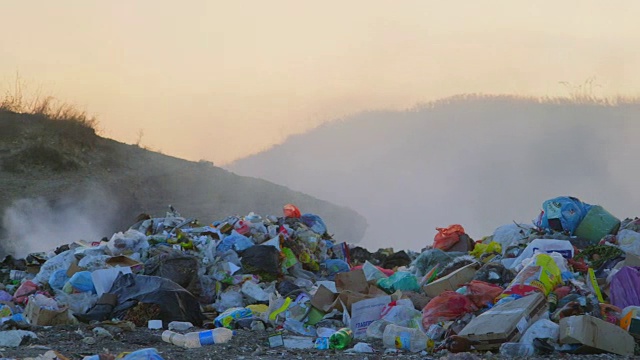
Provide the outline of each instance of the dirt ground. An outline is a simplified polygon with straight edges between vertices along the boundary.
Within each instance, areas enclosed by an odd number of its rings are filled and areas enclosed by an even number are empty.
[[[31,340],[17,348],[0,348],[0,358],[16,359],[35,358],[52,349],[71,359],[81,359],[86,356],[101,354],[111,354],[115,356],[123,352],[128,352],[151,347],[157,349],[165,360],[182,359],[223,359],[246,360],[256,359],[269,360],[294,359],[298,360],[307,359],[362,360],[393,359],[397,358],[408,359],[439,359],[460,360],[503,359],[498,354],[486,353],[471,353],[453,354],[447,353],[429,354],[401,352],[385,353],[381,340],[367,342],[375,348],[376,353],[356,354],[338,350],[290,349],[282,347],[268,348],[268,332],[262,331],[238,330],[236,335],[229,343],[194,349],[184,349],[164,342],[161,338],[162,330],[150,330],[142,327],[132,331],[117,333],[112,338],[97,338],[94,344],[88,345],[82,340],[93,335],[88,325],[72,325],[74,326],[41,327],[32,329],[38,336],[38,340]],[[605,354],[580,356],[564,354],[556,354],[547,358],[564,359],[629,359],[631,358]]]

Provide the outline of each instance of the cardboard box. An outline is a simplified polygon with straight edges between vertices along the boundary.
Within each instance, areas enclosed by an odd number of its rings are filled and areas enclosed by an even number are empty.
[[[536,293],[498,306],[489,310],[472,320],[458,335],[481,343],[473,346],[479,350],[497,350],[503,342],[517,342],[531,324],[540,318],[541,315],[547,311],[546,297],[540,293]]]
[[[143,265],[142,263],[131,258],[126,256],[121,255],[119,256],[112,257],[106,260],[106,264],[111,267],[130,267],[132,272],[137,273],[143,269]]]
[[[455,291],[462,285],[471,281],[480,267],[480,263],[473,263],[461,268],[442,278],[438,279],[427,285],[423,286],[423,290],[428,297],[433,298],[448,290]]]
[[[336,288],[339,292],[346,291],[351,291],[357,293],[367,293],[370,286],[362,269],[361,269],[340,273],[335,276],[335,280]]]
[[[589,354],[607,352],[625,356],[634,355],[635,340],[628,332],[618,326],[588,315],[581,315],[564,318],[560,320],[560,343],[565,344],[583,344],[573,353],[580,354]]]
[[[319,310],[323,312],[330,312],[330,309],[336,300],[339,294],[334,293],[322,284],[313,296],[310,302],[312,306]]]
[[[30,323],[30,324],[40,326],[49,326],[71,324],[72,322],[69,317],[68,308],[64,307],[57,311],[44,309],[36,305],[31,296],[24,311],[24,315]]]

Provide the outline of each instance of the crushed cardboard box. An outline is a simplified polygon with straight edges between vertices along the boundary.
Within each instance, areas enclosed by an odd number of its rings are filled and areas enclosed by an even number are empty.
[[[455,291],[461,286],[471,281],[482,264],[479,263],[472,263],[461,268],[446,276],[436,280],[422,287],[427,297],[433,298],[448,290]]]
[[[72,324],[74,322],[70,317],[69,311],[67,307],[63,307],[59,310],[51,310],[42,308],[36,305],[34,300],[33,302],[31,297],[24,311],[24,315],[29,322],[33,325],[42,326],[48,326]]]
[[[586,315],[581,315],[564,318],[560,320],[560,342],[563,344],[581,344],[582,346],[575,351],[576,354],[589,354],[607,352],[625,356],[634,355],[635,340],[628,332],[618,326],[592,316]]]
[[[496,350],[505,342],[517,342],[530,325],[537,320],[547,310],[546,297],[540,293],[536,293],[531,295],[499,305],[489,310],[475,318],[461,331],[459,335],[473,341],[479,341],[474,347],[479,350]]]

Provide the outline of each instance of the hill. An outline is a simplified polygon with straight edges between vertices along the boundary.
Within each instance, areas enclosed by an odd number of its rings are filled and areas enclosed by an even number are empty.
[[[436,227],[460,222],[474,238],[490,235],[496,227],[514,221],[530,223],[537,215],[543,200],[565,194],[574,195],[589,203],[600,203],[619,217],[631,216],[640,212],[636,180],[640,174],[636,154],[640,154],[640,102],[635,100],[611,102],[580,98],[574,100],[521,98],[509,96],[458,96],[404,111],[367,112],[321,126],[307,133],[291,137],[281,145],[231,164],[227,168],[237,173],[267,179],[354,209],[366,217],[369,225],[363,244],[373,248],[392,244],[397,247],[417,249],[432,242]]]
[[[252,211],[261,214],[281,215],[283,205],[290,202],[299,206],[303,212],[317,213],[324,219],[337,240],[356,242],[361,239],[367,225],[363,217],[353,211],[267,181],[235,175],[208,162],[190,162],[97,136],[91,124],[73,120],[52,120],[43,116],[0,111],[0,209],[2,216],[0,231],[0,254],[10,253],[24,256],[28,251],[44,251],[61,244],[83,239],[93,241],[128,228],[141,212],[163,216],[169,203],[185,216],[193,216],[206,223],[222,219],[229,215],[245,215]]]

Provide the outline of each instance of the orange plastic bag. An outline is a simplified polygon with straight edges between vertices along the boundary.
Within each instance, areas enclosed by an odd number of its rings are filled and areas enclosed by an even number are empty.
[[[299,218],[301,217],[301,213],[300,211],[295,205],[291,204],[286,204],[283,208],[283,210],[285,218]]]
[[[435,228],[438,232],[434,238],[434,248],[439,249],[444,251],[448,250],[460,241],[460,235],[465,234],[464,228],[459,224],[455,224],[445,228]]]
[[[503,292],[503,289],[499,286],[481,281],[477,280],[473,280],[468,284],[466,286],[466,294],[469,298],[477,307],[481,308],[493,304],[495,299]]]
[[[466,296],[453,291],[445,291],[431,300],[423,309],[422,323],[424,328],[427,329],[432,325],[439,322],[453,320],[465,314],[477,311],[478,309],[476,305]]]

